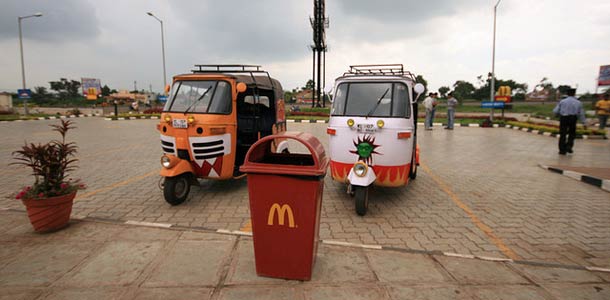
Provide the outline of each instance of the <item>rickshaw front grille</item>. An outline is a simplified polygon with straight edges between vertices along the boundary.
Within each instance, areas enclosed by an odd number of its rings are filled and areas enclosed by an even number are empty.
[[[174,137],[161,135],[161,144],[163,152],[166,154],[176,155],[175,139]]]

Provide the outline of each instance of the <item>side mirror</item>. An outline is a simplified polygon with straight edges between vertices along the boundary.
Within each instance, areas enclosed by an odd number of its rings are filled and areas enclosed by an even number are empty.
[[[417,101],[417,100],[421,94],[425,91],[425,89],[424,85],[420,83],[416,83],[414,87],[414,91],[416,94],[416,98],[415,96],[414,102]]]
[[[239,82],[236,87],[236,89],[238,93],[242,93],[246,91],[247,89],[247,87],[245,83],[241,82]]]
[[[164,89],[165,93],[165,95],[168,95],[170,90],[170,85],[166,85]]]

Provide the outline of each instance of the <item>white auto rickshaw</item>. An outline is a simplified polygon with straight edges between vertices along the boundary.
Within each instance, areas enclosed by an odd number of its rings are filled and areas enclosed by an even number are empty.
[[[408,184],[410,179],[415,179],[419,162],[419,149],[417,145],[417,99],[424,90],[424,85],[415,82],[415,76],[404,69],[402,64],[393,65],[364,65],[350,66],[350,70],[335,80],[334,93],[328,129],[330,149],[330,165],[332,177],[335,181],[346,183],[348,194],[355,197],[355,206],[357,214],[363,216],[367,213],[369,188],[372,185],[388,187],[400,187]]]

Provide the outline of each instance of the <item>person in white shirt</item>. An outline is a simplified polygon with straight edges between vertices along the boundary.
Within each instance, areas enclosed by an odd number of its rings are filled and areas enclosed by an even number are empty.
[[[447,101],[447,127],[444,128],[446,129],[453,130],[454,126],[455,113],[455,109],[458,103],[457,99],[454,96],[452,91],[448,95],[449,97]]]
[[[428,97],[424,99],[423,103],[425,110],[425,129],[428,130],[432,130],[433,119],[433,115],[436,104],[435,105],[436,102],[434,98],[433,99],[434,93],[429,93]]]

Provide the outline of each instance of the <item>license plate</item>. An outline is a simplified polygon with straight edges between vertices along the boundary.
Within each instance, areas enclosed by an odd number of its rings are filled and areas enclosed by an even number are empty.
[[[374,133],[376,130],[376,128],[374,124],[358,124],[357,127],[358,132],[367,133]]]
[[[187,120],[183,119],[173,119],[172,127],[173,126],[175,128],[188,128],[188,125]]]

